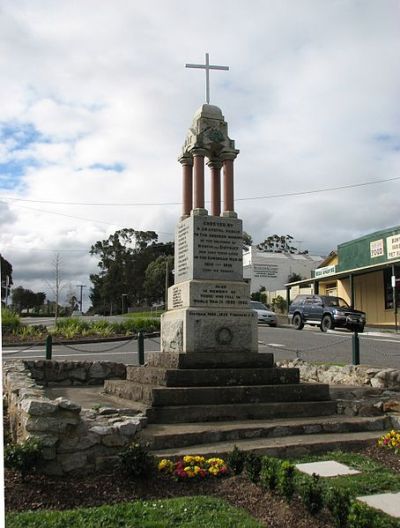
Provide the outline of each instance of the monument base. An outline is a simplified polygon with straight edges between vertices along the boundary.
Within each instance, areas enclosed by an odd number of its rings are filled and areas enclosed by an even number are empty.
[[[248,309],[212,308],[195,308],[191,307],[177,310],[171,310],[163,314],[161,318],[161,352],[198,353],[210,352],[215,353],[229,352],[256,353],[258,349],[257,334],[257,313]]]

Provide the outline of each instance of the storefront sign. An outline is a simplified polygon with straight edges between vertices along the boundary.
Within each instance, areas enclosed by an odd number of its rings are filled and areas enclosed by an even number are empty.
[[[384,246],[383,239],[379,239],[381,240],[377,240],[370,242],[370,257],[372,258],[379,257],[384,255]]]
[[[316,269],[315,270],[315,278],[320,278],[334,274],[336,271],[336,266],[334,265],[332,266],[328,266]]]
[[[400,258],[400,233],[399,235],[391,236],[386,238],[387,252],[387,258],[390,259],[396,258]]]

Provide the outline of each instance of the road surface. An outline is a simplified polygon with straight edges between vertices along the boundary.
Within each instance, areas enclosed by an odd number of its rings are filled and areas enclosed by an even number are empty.
[[[258,326],[259,352],[273,352],[276,361],[298,357],[308,361],[316,361],[340,364],[352,364],[352,334],[346,331],[337,331],[322,333],[318,328],[306,327],[301,331],[297,331],[291,328],[282,327],[274,328]],[[67,360],[72,359],[78,360],[113,361],[134,364],[138,364],[137,347],[137,340],[130,341],[67,345],[54,345],[53,350],[53,359]],[[382,333],[371,334],[359,334],[360,340],[360,362],[370,366],[400,369],[400,334]],[[33,359],[45,359],[45,349],[43,345],[24,350],[23,346],[3,349],[3,360],[18,358]],[[145,339],[145,352],[158,352],[160,348],[159,338]]]

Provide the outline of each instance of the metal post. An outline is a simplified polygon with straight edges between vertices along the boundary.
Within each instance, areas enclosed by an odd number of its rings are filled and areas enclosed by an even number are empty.
[[[144,336],[142,332],[140,330],[138,333],[138,359],[139,365],[144,365]]]
[[[46,360],[51,360],[52,358],[52,336],[50,335],[49,334],[46,338]]]
[[[352,338],[352,364],[355,365],[359,365],[360,363],[360,354],[359,339],[358,332],[354,331]]]

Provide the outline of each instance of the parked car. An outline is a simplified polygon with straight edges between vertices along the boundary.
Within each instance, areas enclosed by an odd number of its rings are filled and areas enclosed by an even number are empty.
[[[257,312],[258,320],[259,323],[265,323],[272,327],[277,327],[277,318],[276,314],[268,309],[263,303],[256,301],[250,301],[250,308]]]
[[[321,331],[325,332],[336,327],[346,328],[352,331],[363,332],[366,321],[366,313],[352,308],[341,297],[318,295],[298,295],[293,301],[290,306],[288,315],[289,323],[292,323],[295,329],[300,330],[307,324],[319,326]]]

